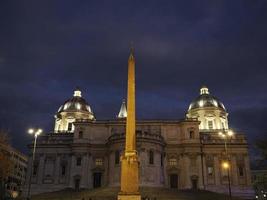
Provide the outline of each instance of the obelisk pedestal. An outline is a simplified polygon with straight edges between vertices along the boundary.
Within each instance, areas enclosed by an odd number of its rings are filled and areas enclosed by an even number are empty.
[[[126,129],[125,150],[124,155],[121,156],[121,190],[118,195],[118,200],[142,200],[139,192],[139,170],[138,155],[136,149],[136,133],[135,129],[136,125],[135,112],[135,62],[133,54],[133,50],[131,48],[131,53],[128,62],[128,76],[127,99],[127,112]]]
[[[118,200],[141,200],[141,197],[139,192],[138,175],[139,177],[138,170],[138,157],[136,153],[137,152],[133,152],[132,154],[126,153],[121,158],[121,190],[119,194],[118,195]]]

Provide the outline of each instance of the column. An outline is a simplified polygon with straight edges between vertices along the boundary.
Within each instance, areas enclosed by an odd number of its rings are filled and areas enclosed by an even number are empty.
[[[75,163],[76,165],[75,161],[76,159],[74,158],[76,158],[74,154],[72,154],[70,158],[70,162],[69,175],[69,182],[68,184],[70,188],[74,188],[73,171],[75,170]]]
[[[184,160],[184,174],[183,172],[184,178],[184,184],[182,188],[185,189],[189,189],[191,188],[190,177],[190,170],[189,172],[190,164],[190,160],[188,156],[186,155],[185,154],[183,158]]]
[[[42,184],[44,172],[45,166],[45,154],[41,154],[43,155],[40,155],[39,165],[38,166],[38,170],[37,179],[38,177],[37,182],[38,184]]]
[[[238,172],[237,165],[236,156],[234,155],[235,156],[231,156],[231,166],[230,164],[231,170],[231,175],[230,173],[231,177],[231,184],[234,185],[238,185],[238,175],[237,177]]]
[[[88,157],[88,170],[87,168],[88,174],[88,185],[89,189],[93,188],[93,180],[92,171],[93,163],[93,159],[91,154],[89,154]]]
[[[81,182],[80,187],[83,188],[87,188],[87,183],[86,185],[88,176],[88,169],[87,171],[88,165],[88,156],[87,154],[83,154],[82,157],[82,167],[81,178]]]
[[[56,156],[55,171],[55,175],[54,173],[55,179],[54,180],[54,184],[58,184],[59,182],[59,180],[60,170],[61,172],[60,167],[61,169],[60,162],[60,154],[57,154]]]
[[[221,184],[220,181],[221,177],[220,179],[220,172],[221,168],[218,158],[218,156],[214,156],[214,166],[215,180],[215,185],[217,186]]]
[[[199,176],[198,184],[200,189],[204,189],[203,180],[204,173],[202,176],[202,168],[201,155],[199,155],[197,156],[198,170],[198,178]],[[204,157],[203,159],[203,168],[204,166]],[[204,167],[203,170],[204,172]]]

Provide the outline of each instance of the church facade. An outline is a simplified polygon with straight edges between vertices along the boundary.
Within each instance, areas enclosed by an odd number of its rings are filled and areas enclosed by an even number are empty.
[[[253,195],[251,184],[251,179],[247,140],[244,134],[231,131],[228,122],[228,114],[222,102],[210,94],[208,88],[204,86],[200,90],[200,94],[190,105],[186,113],[186,117],[181,120],[137,120],[136,125],[137,148],[139,159],[139,181],[141,187],[164,187],[180,189],[203,189],[228,194],[229,178],[233,195],[247,197]],[[118,187],[120,183],[120,157],[124,149],[127,111],[124,100],[116,119],[107,120],[99,120],[95,118],[92,109],[83,97],[80,90],[76,89],[72,98],[64,102],[55,115],[55,123],[54,132],[38,136],[36,154],[34,163],[30,157],[28,175],[28,182],[31,173],[32,194],[55,191],[70,188],[78,190],[83,189],[91,189],[101,187]],[[228,169],[224,164],[227,160]],[[33,145],[28,145],[32,151]]]

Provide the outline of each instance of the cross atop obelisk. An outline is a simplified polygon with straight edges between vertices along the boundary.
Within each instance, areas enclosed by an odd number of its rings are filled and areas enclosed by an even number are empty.
[[[141,200],[141,197],[139,193],[139,182],[138,161],[138,157],[136,149],[136,133],[135,129],[136,125],[135,110],[135,62],[133,48],[132,46],[130,54],[128,61],[128,76],[127,99],[127,109],[126,132],[126,138],[125,151],[121,158],[121,190],[118,196],[118,200]]]

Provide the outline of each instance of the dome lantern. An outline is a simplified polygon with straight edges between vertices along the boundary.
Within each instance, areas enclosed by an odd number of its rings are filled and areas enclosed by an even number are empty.
[[[209,94],[209,91],[207,87],[206,86],[202,86],[200,90],[200,95],[205,94]]]
[[[82,97],[81,92],[81,90],[77,87],[74,92],[74,95],[72,96],[77,97]]]

